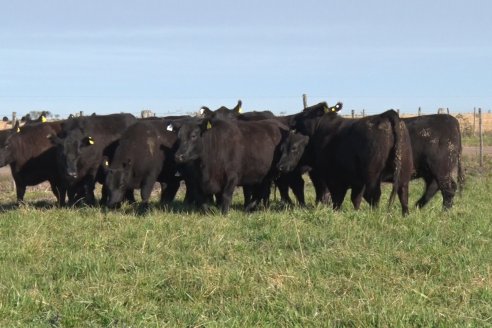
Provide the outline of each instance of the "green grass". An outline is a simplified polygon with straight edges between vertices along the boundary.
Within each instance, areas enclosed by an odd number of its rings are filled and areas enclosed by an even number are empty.
[[[479,138],[476,134],[472,136],[468,135],[469,136],[463,136],[462,139],[462,144],[465,146],[474,146],[478,147],[480,145]],[[491,132],[487,132],[483,134],[483,145],[486,146],[492,146],[492,134]]]
[[[412,210],[408,217],[401,218],[399,205],[388,211],[385,204],[375,211],[366,206],[355,212],[347,199],[341,212],[335,212],[325,207],[284,209],[274,202],[273,209],[250,214],[243,213],[238,206],[228,216],[188,213],[178,206],[168,212],[154,208],[145,216],[133,215],[131,206],[107,214],[98,209],[85,208],[77,210],[37,208],[30,202],[18,209],[4,208],[0,216],[0,327],[79,327],[246,326],[332,326],[337,327],[398,326],[479,327],[492,326],[492,183],[492,176],[471,169],[466,189],[451,211],[442,212],[440,194],[423,210]],[[421,195],[421,183],[412,183],[412,203]],[[42,198],[45,193],[29,194],[30,200]],[[310,188],[308,198],[312,203],[313,194]],[[238,195],[234,204],[241,203]]]

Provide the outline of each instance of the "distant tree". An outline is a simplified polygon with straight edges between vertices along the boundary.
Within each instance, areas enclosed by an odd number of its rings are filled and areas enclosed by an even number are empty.
[[[4,116],[2,120],[4,122],[8,122],[9,120],[7,116]]]

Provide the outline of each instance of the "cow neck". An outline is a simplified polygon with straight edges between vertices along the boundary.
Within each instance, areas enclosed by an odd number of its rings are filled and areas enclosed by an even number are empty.
[[[344,119],[338,115],[333,119],[327,116],[333,114],[325,114],[318,119],[315,128],[313,137],[317,138],[318,137],[323,137],[327,135],[333,135],[337,133],[344,121]],[[322,124],[325,123],[324,125]]]

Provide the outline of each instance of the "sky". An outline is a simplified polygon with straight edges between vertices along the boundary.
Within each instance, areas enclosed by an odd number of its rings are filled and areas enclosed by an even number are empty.
[[[214,108],[224,105],[232,108],[241,98],[244,110],[270,110],[276,113],[294,113],[302,110],[302,94],[307,94],[308,104],[326,101],[331,104],[341,100],[347,113],[364,109],[368,113],[378,113],[390,108],[397,108],[406,113],[415,113],[420,105],[424,113],[434,112],[440,107],[448,107],[453,112],[470,112],[477,106],[489,111],[492,107],[492,2],[468,0],[359,1],[265,0],[232,1],[212,0],[207,1],[49,0],[0,0],[0,114],[10,116],[13,110],[20,115],[33,111],[48,110],[63,117],[76,112],[107,114],[117,112],[139,113],[145,108],[161,115],[195,112],[202,106]]]

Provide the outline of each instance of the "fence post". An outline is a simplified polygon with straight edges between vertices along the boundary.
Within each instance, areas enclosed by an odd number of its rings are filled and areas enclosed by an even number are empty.
[[[365,109],[363,109],[362,112],[362,117],[365,117]]]
[[[400,116],[400,109],[395,110],[397,111],[398,116]]]
[[[474,106],[473,113],[473,133],[472,133],[474,137],[476,134],[476,109]]]
[[[308,107],[307,104],[307,95],[305,94],[302,95],[303,101],[303,103],[304,109]]]
[[[480,167],[483,167],[483,140],[482,121],[482,109],[480,108],[478,108],[479,122],[479,143],[480,147],[479,152],[479,161]]]
[[[351,115],[352,119],[355,118],[355,110],[351,110]]]
[[[419,105],[418,110],[418,116],[421,116],[421,108]]]
[[[450,112],[448,106],[447,109],[447,113],[449,116]]]

